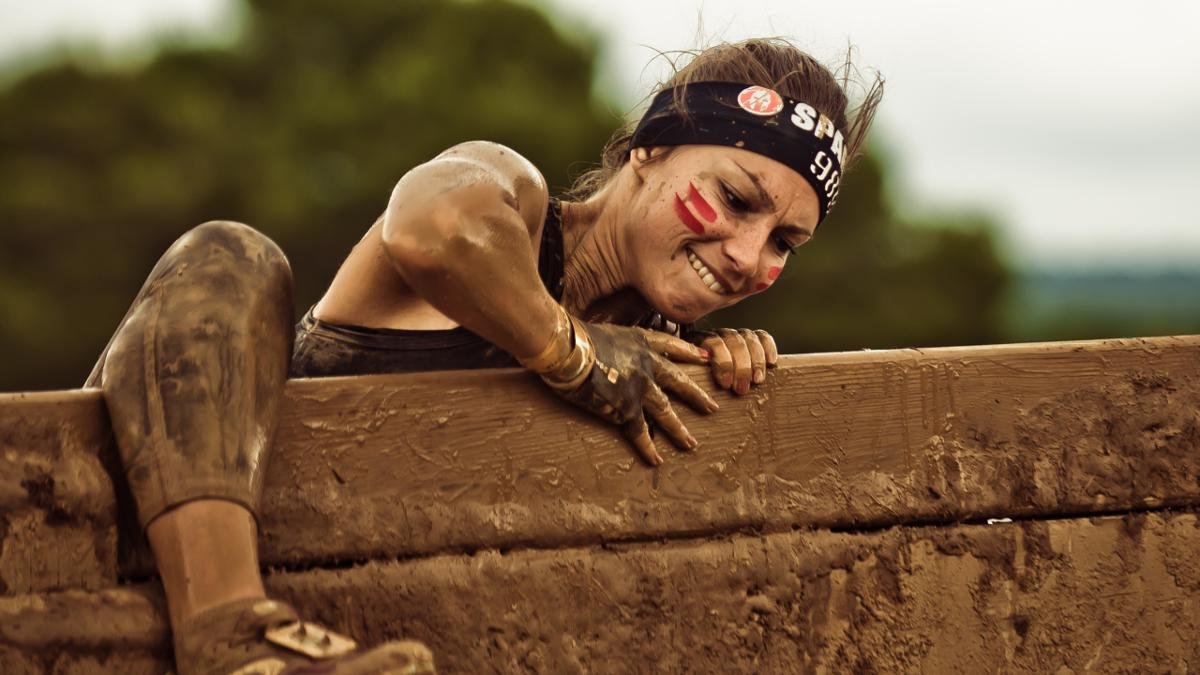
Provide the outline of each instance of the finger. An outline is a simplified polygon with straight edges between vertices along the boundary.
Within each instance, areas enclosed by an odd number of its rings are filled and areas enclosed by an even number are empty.
[[[704,349],[674,336],[662,332],[642,329],[649,346],[657,353],[667,357],[674,361],[699,364],[707,364],[709,360],[709,353]]]
[[[640,414],[623,426],[622,431],[640,455],[652,466],[659,466],[664,462],[657,450],[650,435],[648,426],[644,418]]]
[[[765,381],[766,360],[764,348],[758,336],[753,330],[743,328],[740,332],[747,346],[751,364],[751,380],[755,385]]]
[[[662,430],[681,448],[690,450],[695,448],[698,444],[697,440],[689,433],[685,426],[674,411],[667,396],[659,387],[652,385],[648,388],[644,401],[644,408],[651,416]]]
[[[775,342],[772,336],[766,330],[754,330],[755,334],[757,335],[765,353],[766,361],[768,367],[774,367],[778,360],[778,350]]]
[[[657,384],[661,387],[673,393],[686,402],[690,406],[700,412],[711,413],[719,409],[719,404],[701,387],[677,366],[669,361],[661,360],[655,362],[654,377]]]
[[[734,363],[729,350],[723,338],[715,335],[704,340],[702,344],[710,353],[710,364],[714,379],[718,387],[724,389],[730,388],[733,384]]]
[[[744,394],[748,392],[751,381],[751,360],[748,347],[742,336],[738,331],[731,329],[722,329],[719,333],[729,350],[733,364],[733,390],[738,394]]]

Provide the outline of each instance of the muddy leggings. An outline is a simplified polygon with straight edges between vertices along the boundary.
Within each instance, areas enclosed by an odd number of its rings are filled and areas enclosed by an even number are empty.
[[[213,498],[237,502],[257,516],[266,460],[290,360],[293,334],[292,275],[284,254],[269,238],[243,224],[219,221],[202,224],[180,237],[159,260],[84,385],[102,388],[123,464],[143,528],[165,511],[191,500]]]

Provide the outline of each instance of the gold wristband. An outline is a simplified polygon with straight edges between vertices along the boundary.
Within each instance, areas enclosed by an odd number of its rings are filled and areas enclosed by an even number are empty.
[[[556,323],[554,331],[547,345],[536,355],[531,357],[518,359],[522,366],[537,373],[542,374],[552,369],[569,354],[572,344],[569,334],[571,326],[567,313],[560,305],[556,305]]]
[[[570,391],[578,388],[589,375],[596,362],[595,352],[590,337],[580,321],[573,317],[568,317],[572,327],[572,343],[574,348],[561,362],[552,367],[549,371],[541,373],[542,378],[548,386],[558,390]]]

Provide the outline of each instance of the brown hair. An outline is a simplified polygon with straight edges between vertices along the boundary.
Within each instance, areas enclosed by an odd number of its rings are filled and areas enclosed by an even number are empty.
[[[767,86],[788,97],[806,102],[833,120],[837,128],[844,131],[847,169],[859,154],[883,92],[883,79],[877,72],[869,85],[862,85],[849,54],[836,75],[815,59],[783,38],[757,38],[735,43],[723,43],[700,50],[683,51],[668,55],[675,73],[651,94],[676,87],[676,102],[681,103],[688,83],[704,81],[724,81]],[[569,194],[572,199],[586,199],[604,186],[628,160],[632,136],[638,120],[629,120],[617,130],[602,151],[601,165],[581,175],[575,182]],[[852,111],[847,91],[854,84],[866,89],[861,101]],[[686,63],[679,68],[679,57],[686,59]]]

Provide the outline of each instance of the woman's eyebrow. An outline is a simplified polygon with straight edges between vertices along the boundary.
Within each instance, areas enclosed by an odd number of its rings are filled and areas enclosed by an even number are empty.
[[[812,232],[800,226],[792,224],[780,224],[780,228],[790,233],[803,236],[809,238],[813,236]]]
[[[765,190],[757,176],[749,171],[735,160],[731,160],[735,166],[743,172],[752,183],[756,190],[759,198],[767,207],[771,211],[775,211],[777,207],[773,199],[767,191]],[[791,232],[812,238],[813,232],[798,225],[780,223],[780,227]]]
[[[749,171],[735,160],[731,160],[735,166],[743,172],[752,183],[756,190],[760,201],[764,203],[772,212],[776,207],[773,199],[762,185],[758,177]]]

